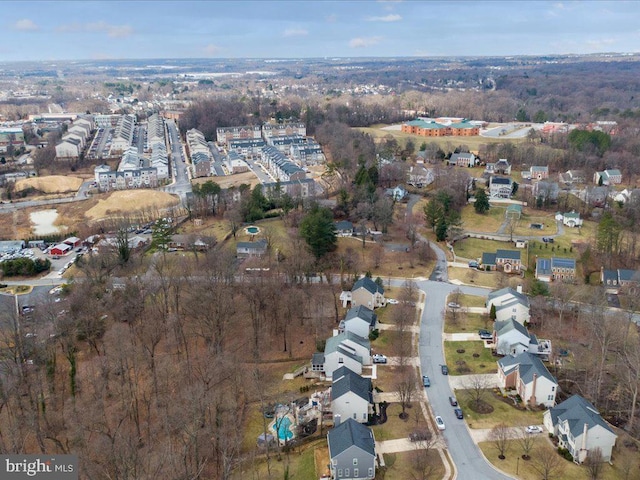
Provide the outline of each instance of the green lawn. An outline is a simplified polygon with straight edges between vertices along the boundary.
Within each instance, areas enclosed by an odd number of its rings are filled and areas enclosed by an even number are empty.
[[[376,441],[381,441],[408,437],[409,434],[418,428],[423,428],[427,425],[423,415],[422,410],[417,402],[413,402],[412,407],[407,409],[406,412],[409,416],[405,421],[398,417],[402,410],[399,402],[394,402],[389,404],[387,411],[388,421],[381,425],[376,425],[371,427],[374,433]]]
[[[492,240],[487,240],[476,238],[466,238],[466,239],[456,242],[454,246],[454,250],[457,256],[469,259],[476,259],[482,257],[482,252],[494,252],[498,249],[515,249],[512,242],[503,242]]]
[[[445,325],[444,332],[447,333],[476,332],[481,329],[492,329],[492,323],[487,314],[486,315],[475,313],[458,313],[457,323],[453,322],[452,314],[447,313],[445,320]]]
[[[496,233],[503,222],[506,208],[502,206],[492,206],[486,214],[482,215],[475,212],[474,206],[471,204],[465,206],[461,211],[462,227],[466,230],[475,232],[492,233]]]
[[[485,348],[483,341],[478,340],[476,341],[446,341],[444,344],[445,358],[451,375],[484,374],[497,372],[496,358],[493,357],[489,348]],[[464,353],[457,353],[458,348],[464,350]],[[479,354],[477,358],[473,357],[473,354]],[[465,364],[460,364],[456,362],[465,362]]]
[[[465,413],[465,417],[469,427],[472,428],[484,429],[491,428],[500,423],[504,423],[511,426],[524,425],[541,424],[543,417],[543,411],[536,411],[524,410],[517,408],[511,403],[507,403],[496,396],[492,390],[487,390],[483,400],[490,404],[494,408],[493,412],[486,414],[480,414],[473,411],[470,407],[471,399],[466,390],[456,391],[456,396]]]
[[[459,304],[464,307],[485,307],[486,298],[482,296],[459,294]]]
[[[384,474],[379,473],[375,479],[394,480],[405,480],[415,478],[424,478],[414,469],[415,461],[415,456],[420,454],[408,451],[389,454],[384,454],[384,458],[386,466]],[[443,478],[445,470],[438,452],[433,449],[425,453],[429,467],[428,471],[433,474],[427,478]]]
[[[484,286],[494,289],[498,286],[500,279],[504,274],[500,272],[492,271],[494,272],[485,272],[470,268],[465,268],[449,267],[448,274],[450,280],[458,280],[465,284],[471,285]]]
[[[551,450],[556,454],[547,438],[540,436],[536,442],[532,451],[530,460],[526,461],[522,459],[518,459],[522,453],[522,449],[518,442],[514,440],[508,442],[508,449],[505,460],[498,459],[498,453],[493,442],[480,442],[479,446],[485,456],[494,466],[508,474],[522,480],[538,480],[542,477],[534,468],[536,455],[544,449]],[[561,470],[552,478],[560,478],[564,480],[589,480],[589,475],[587,469],[564,459],[561,465]],[[624,478],[619,467],[615,464],[612,466],[605,463],[599,480],[619,480]],[[631,476],[627,477],[628,479],[635,478],[632,470]]]

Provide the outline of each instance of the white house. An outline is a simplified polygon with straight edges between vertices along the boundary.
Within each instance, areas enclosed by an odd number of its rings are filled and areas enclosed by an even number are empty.
[[[496,353],[503,355],[517,355],[521,353],[529,351],[531,339],[527,329],[520,323],[512,319],[504,321],[496,321],[494,325],[493,337],[496,348]]]
[[[81,151],[80,142],[77,138],[70,136],[68,137],[64,137],[59,144],[56,145],[56,159],[69,159],[78,158]]]
[[[327,339],[325,346],[323,371],[327,379],[331,379],[335,370],[344,366],[361,375],[363,365],[371,365],[372,361],[370,351],[370,344],[369,340],[350,332],[344,332]]]
[[[422,165],[416,165],[410,167],[408,172],[408,176],[407,183],[418,188],[421,188],[429,185],[434,182],[435,179],[433,169],[431,168],[427,168]]]
[[[506,177],[493,176],[490,178],[489,189],[489,194],[491,198],[510,198],[512,194],[513,187],[513,183],[510,177]]]
[[[558,385],[557,381],[549,372],[540,359],[536,356],[528,352],[525,352],[515,356],[508,356],[504,357],[497,362],[498,366],[498,380],[502,388],[509,389],[515,389],[520,396],[523,402],[531,406],[537,406],[542,405],[546,407],[551,407],[555,405],[555,401]]]
[[[344,320],[341,322],[342,330],[351,332],[363,338],[368,338],[370,331],[376,328],[377,316],[372,310],[360,304],[359,306],[351,308],[347,313]]]
[[[593,182],[597,185],[601,184],[605,186],[618,184],[622,183],[622,175],[619,169],[610,169],[600,172],[594,172]]]
[[[562,221],[565,226],[572,228],[579,227],[583,225],[583,221],[580,217],[580,214],[574,211],[570,212],[562,213],[560,212],[556,213],[555,218],[558,221]]]
[[[589,456],[589,452],[596,448],[600,449],[603,461],[607,462],[611,460],[611,454],[616,442],[617,436],[612,429],[604,420],[592,404],[579,395],[575,395],[545,412],[543,418],[544,424],[549,432],[558,437],[559,446],[568,450],[576,463],[582,463]]]
[[[367,423],[372,401],[372,384],[370,378],[365,378],[343,366],[337,369],[333,374],[331,392],[331,404],[332,410],[334,417],[339,414],[342,421],[351,418],[360,423]]]
[[[519,286],[517,291],[509,287],[489,292],[486,304],[487,313],[490,313],[492,305],[495,305],[496,313],[496,321],[505,321],[511,319],[523,324],[530,321],[530,304],[528,298],[521,290]]]

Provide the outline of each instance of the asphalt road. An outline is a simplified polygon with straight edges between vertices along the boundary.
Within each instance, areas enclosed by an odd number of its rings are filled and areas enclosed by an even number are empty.
[[[171,162],[174,182],[163,189],[169,193],[173,193],[178,195],[183,199],[187,193],[192,191],[190,180],[186,171],[187,167],[184,154],[177,127],[173,120],[167,120],[167,127],[170,139],[171,147]]]

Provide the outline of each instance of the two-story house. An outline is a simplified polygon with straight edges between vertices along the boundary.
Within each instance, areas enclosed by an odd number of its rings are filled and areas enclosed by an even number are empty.
[[[363,338],[351,332],[345,332],[333,336],[326,340],[323,358],[324,363],[321,369],[312,364],[312,369],[318,371],[323,371],[326,378],[331,379],[335,371],[340,367],[345,366],[355,373],[362,374],[362,365],[370,365],[372,364],[370,343],[368,339]],[[312,362],[321,360],[319,356],[313,358]]]
[[[541,180],[545,179],[549,177],[549,167],[547,166],[531,166],[529,171],[530,177],[533,180]]]
[[[574,211],[570,212],[562,213],[560,212],[556,213],[555,218],[558,221],[562,221],[565,226],[572,228],[579,227],[583,225],[583,221],[580,217],[580,214]]]
[[[513,183],[511,178],[507,177],[495,176],[491,176],[489,184],[489,196],[492,198],[502,198],[507,199],[511,197],[513,189]]]
[[[333,374],[331,392],[331,404],[334,417],[337,415],[343,420],[350,418],[360,423],[367,423],[369,414],[371,413],[372,395],[372,384],[370,378],[365,378],[343,366],[337,369]]]
[[[616,185],[622,183],[622,175],[619,169],[609,169],[601,172],[594,172],[593,182],[597,185],[603,185],[607,186],[612,185]]]
[[[368,338],[371,331],[376,328],[377,320],[377,316],[374,311],[360,304],[359,306],[351,308],[347,313],[344,320],[341,321],[339,329],[343,331],[349,331],[363,338]]]
[[[386,302],[384,295],[384,288],[370,278],[365,276],[356,281],[352,288],[351,292],[343,291],[340,296],[340,300],[341,300],[345,308],[350,301],[352,307],[363,305],[370,309],[374,309],[384,306]]]
[[[485,252],[482,254],[481,261],[482,268],[486,270],[501,270],[507,273],[519,273],[522,267],[521,258],[521,252],[517,250],[512,250],[498,249],[495,253]]]
[[[624,290],[630,293],[636,293],[640,284],[640,271],[625,269],[617,269],[613,270],[601,268],[601,281],[606,290],[611,293],[617,293],[621,290]]]
[[[556,280],[569,281],[573,281],[576,276],[576,260],[572,258],[551,257],[553,258],[537,258],[536,263],[535,278],[541,281],[548,282]]]
[[[580,395],[574,395],[563,402],[545,412],[543,418],[544,424],[548,431],[557,437],[559,447],[565,448],[572,454],[575,463],[583,463],[588,457],[590,452],[599,447],[602,456],[602,461],[609,462],[611,458],[612,450],[615,445],[617,437],[612,428],[607,424],[594,406]]]
[[[473,167],[477,165],[477,160],[476,156],[472,153],[453,153],[449,159],[448,162],[449,165],[455,165],[461,167]]]
[[[514,356],[526,352],[539,356],[542,360],[547,360],[551,353],[551,340],[538,339],[535,334],[530,333],[525,326],[513,319],[509,319],[504,321],[497,321],[494,323],[493,342],[495,346],[496,353],[500,355],[510,355]]]
[[[350,418],[336,423],[334,418],[334,427],[327,434],[331,476],[336,480],[352,480],[367,479],[371,480],[375,478],[375,463],[376,459],[375,446],[375,441],[372,430]]]
[[[529,322],[530,318],[530,305],[528,297],[522,293],[520,286],[517,290],[507,287],[502,289],[496,290],[489,293],[486,303],[487,313],[490,313],[492,306],[495,306],[496,316],[496,321],[504,321],[512,319],[522,324]]]
[[[558,385],[557,381],[550,373],[541,360],[537,356],[528,352],[524,352],[515,356],[507,356],[497,361],[498,367],[498,377],[500,386],[505,389],[515,389],[523,402],[531,406],[537,406],[542,405],[546,407],[551,407],[555,405],[555,401]]]

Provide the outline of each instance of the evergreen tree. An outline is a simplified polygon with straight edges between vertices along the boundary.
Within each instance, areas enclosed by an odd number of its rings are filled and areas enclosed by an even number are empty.
[[[484,214],[490,209],[490,205],[488,197],[484,189],[482,188],[478,188],[475,194],[475,199],[474,208],[477,214]]]
[[[440,217],[437,224],[436,229],[436,237],[438,241],[443,241],[446,239],[448,228],[447,224],[444,217]]]
[[[329,252],[335,249],[337,244],[335,228],[331,210],[327,208],[322,208],[315,204],[306,216],[300,221],[299,232],[302,238],[307,242],[316,258],[320,258]]]

